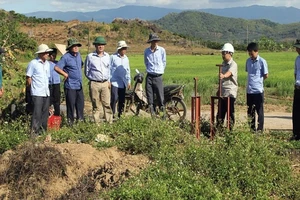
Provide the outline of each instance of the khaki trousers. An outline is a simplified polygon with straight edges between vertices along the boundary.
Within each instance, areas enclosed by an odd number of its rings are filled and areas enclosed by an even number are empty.
[[[101,106],[102,106],[105,120],[110,123],[112,122],[112,111],[110,105],[110,92],[109,85],[108,81],[104,82],[104,83],[92,81],[91,82],[90,80],[89,85],[90,96],[93,108],[93,113],[94,121],[97,123],[101,122],[100,111]]]

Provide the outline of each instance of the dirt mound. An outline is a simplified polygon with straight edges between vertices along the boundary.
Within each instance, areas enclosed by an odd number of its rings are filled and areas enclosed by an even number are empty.
[[[104,188],[111,188],[119,185],[130,176],[137,173],[142,169],[146,167],[149,162],[147,158],[141,155],[129,155],[120,151],[115,147],[110,148],[100,151],[87,144],[74,144],[70,143],[62,144],[55,144],[47,143],[43,144],[30,142],[25,144],[13,151],[6,151],[0,158],[0,199],[84,199],[96,192]]]

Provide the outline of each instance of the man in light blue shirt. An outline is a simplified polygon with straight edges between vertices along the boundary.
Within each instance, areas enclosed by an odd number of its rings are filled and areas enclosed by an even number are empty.
[[[60,116],[60,102],[61,96],[60,85],[61,79],[60,81],[60,76],[54,69],[54,68],[57,63],[56,58],[57,54],[57,50],[56,48],[52,48],[53,51],[49,53],[50,72],[49,86],[50,92],[50,105],[53,105],[54,111],[53,115],[54,114],[56,116]]]
[[[128,46],[125,41],[119,41],[117,47],[117,52],[112,55],[111,58],[111,80],[110,78],[111,84],[111,106],[113,114],[114,116],[116,109],[115,110],[117,101],[118,103],[118,117],[120,117],[124,110],[125,100],[125,96],[126,88],[130,89],[131,78],[130,75],[130,69],[129,60],[126,54]]]
[[[247,104],[248,108],[247,113],[250,120],[250,127],[254,132],[258,131],[263,132],[264,124],[264,110],[263,106],[264,100],[264,88],[263,83],[266,78],[268,78],[268,66],[266,60],[258,55],[258,44],[253,42],[248,44],[247,49],[250,58],[247,59],[246,64],[246,72],[248,73],[247,84]],[[257,129],[255,126],[255,110],[258,115],[258,124]]]
[[[162,76],[164,72],[166,65],[166,52],[164,48],[160,46],[158,46],[158,41],[160,41],[160,39],[157,34],[154,33],[150,34],[147,43],[151,43],[150,47],[145,49],[144,54],[144,63],[146,67],[147,74],[146,79],[146,93],[150,111],[153,118],[155,115],[155,107],[158,106],[159,108],[163,113],[163,118],[165,118],[164,97],[163,83]],[[154,102],[154,95],[156,95],[156,98],[157,102]],[[155,106],[154,103],[158,103]]]
[[[85,66],[84,71],[86,76],[89,80],[90,97],[92,102],[93,110],[94,121],[97,123],[101,122],[100,112],[100,108],[103,107],[104,117],[107,123],[112,123],[112,113],[110,105],[110,58],[109,54],[104,51],[106,43],[104,37],[100,36],[95,39],[93,43],[95,47],[95,51],[87,55],[85,62]]]
[[[41,133],[41,131],[47,131],[47,125],[49,113],[49,98],[50,94],[49,87],[50,69],[50,65],[47,59],[50,51],[52,51],[46,44],[42,44],[38,47],[38,51],[34,54],[37,54],[37,58],[34,59],[28,64],[26,72],[26,83],[30,88],[33,106],[33,111],[31,125],[31,132],[34,136]]]

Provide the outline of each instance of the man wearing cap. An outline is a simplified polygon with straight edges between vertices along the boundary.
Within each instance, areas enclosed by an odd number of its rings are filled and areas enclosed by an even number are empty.
[[[148,101],[149,107],[152,117],[155,116],[154,99],[154,95],[156,95],[158,102],[159,109],[163,112],[163,118],[165,117],[164,98],[163,83],[162,76],[164,72],[166,65],[166,53],[165,49],[157,44],[160,39],[157,34],[153,33],[151,33],[147,42],[151,44],[150,47],[146,48],[144,52],[144,63],[146,67],[147,74],[146,79],[146,93]]]
[[[81,55],[78,48],[82,46],[76,39],[72,38],[67,41],[67,45],[66,52],[57,63],[54,68],[59,74],[63,75],[64,79],[64,89],[66,101],[67,113],[67,119],[70,126],[74,123],[74,111],[76,107],[76,117],[77,121],[84,121],[84,114],[83,116],[84,109],[84,97],[82,85],[82,71],[81,71],[83,64]]]
[[[0,63],[0,97],[4,96],[3,95],[4,90],[3,89],[3,85],[2,80],[3,82],[2,71],[2,63]],[[1,56],[4,52],[5,54],[5,50],[2,48],[0,48],[0,54]]]
[[[60,85],[61,79],[60,81],[60,76],[54,69],[54,68],[57,63],[56,59],[57,53],[57,48],[52,48],[53,51],[49,52],[50,71],[49,87],[50,91],[50,106],[53,105],[54,111],[53,115],[54,114],[56,116],[60,116],[60,102],[61,96]]]
[[[26,85],[30,87],[31,96],[33,105],[33,109],[31,125],[31,133],[35,135],[47,130],[47,125],[49,112],[49,99],[50,95],[49,86],[50,68],[50,64],[47,60],[50,51],[53,51],[45,44],[41,44],[38,48],[37,53],[36,51],[37,57],[30,62],[27,67],[26,74]]]
[[[126,55],[127,48],[129,47],[126,43],[125,41],[119,41],[117,45],[117,52],[114,53],[111,57],[111,80],[110,78],[111,84],[111,106],[113,114],[114,116],[116,109],[116,104],[118,101],[118,116],[119,118],[124,110],[126,88],[130,89],[131,78],[130,75],[130,69],[129,60],[127,56]]]
[[[298,54],[295,61],[294,70],[295,85],[294,90],[293,109],[292,113],[293,131],[293,135],[292,139],[295,140],[300,140],[300,40],[296,40],[296,42],[294,45]]]
[[[93,53],[89,53],[86,58],[85,63],[85,70],[84,68],[85,75],[89,80],[89,86],[90,96],[93,108],[93,113],[94,121],[97,123],[101,122],[100,111],[101,104],[102,104],[104,115],[106,122],[111,123],[112,121],[112,113],[110,105],[110,58],[109,54],[104,51],[106,43],[104,37],[100,36],[95,38],[93,45],[95,46],[95,50]]]

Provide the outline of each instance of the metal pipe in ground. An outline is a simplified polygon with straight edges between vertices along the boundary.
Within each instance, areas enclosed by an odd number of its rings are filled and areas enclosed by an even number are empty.
[[[200,138],[201,128],[200,129],[200,124],[201,108],[200,110],[201,104],[201,97],[198,95],[197,90],[197,82],[198,78],[195,77],[194,80],[194,96],[192,96],[191,109],[191,121],[193,126],[194,124],[193,130],[196,137],[198,139]]]

